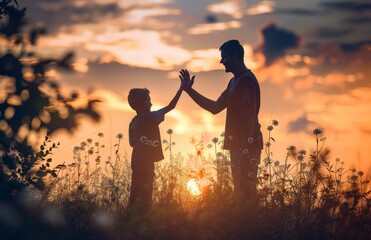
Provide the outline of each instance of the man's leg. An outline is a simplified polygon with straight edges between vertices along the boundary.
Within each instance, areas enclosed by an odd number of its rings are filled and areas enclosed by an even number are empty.
[[[260,157],[261,151],[251,152],[251,149],[249,153],[245,153],[242,151],[231,151],[231,167],[234,186],[236,196],[242,200],[246,200],[247,198],[251,199],[256,197],[257,177],[258,164],[260,163]]]

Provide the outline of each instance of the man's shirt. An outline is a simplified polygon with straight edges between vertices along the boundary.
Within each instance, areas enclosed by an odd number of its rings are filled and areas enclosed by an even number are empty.
[[[234,150],[238,150],[244,148],[256,147],[262,149],[263,145],[262,134],[260,130],[260,125],[258,120],[258,116],[260,108],[260,89],[259,84],[254,74],[250,70],[246,70],[231,79],[225,91],[220,96],[217,101],[217,104],[227,108],[226,121],[225,126],[224,147],[225,149]],[[248,142],[249,137],[253,139],[253,143]]]

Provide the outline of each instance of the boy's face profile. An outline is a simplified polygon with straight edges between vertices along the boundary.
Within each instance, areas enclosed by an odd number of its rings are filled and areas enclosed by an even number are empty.
[[[143,110],[146,111],[150,111],[152,105],[150,96],[148,95],[146,99],[144,100],[143,105]]]

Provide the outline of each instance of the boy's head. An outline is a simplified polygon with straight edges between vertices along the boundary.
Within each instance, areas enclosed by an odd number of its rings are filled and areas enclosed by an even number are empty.
[[[144,88],[133,88],[135,89],[131,89],[128,96],[128,100],[130,107],[136,111],[143,111],[150,110],[150,109],[152,105],[151,103],[149,94],[150,92],[148,89]]]

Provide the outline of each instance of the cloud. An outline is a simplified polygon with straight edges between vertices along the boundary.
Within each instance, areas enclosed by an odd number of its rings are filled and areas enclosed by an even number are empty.
[[[234,21],[225,22],[211,23],[199,24],[194,27],[189,29],[188,32],[190,34],[197,35],[206,34],[210,34],[210,33],[223,31],[231,29],[237,29],[241,27],[241,23],[239,21],[233,20]]]
[[[215,3],[210,4],[207,8],[211,13],[218,14],[225,14],[230,16],[234,18],[235,19],[241,19],[243,16],[243,10],[242,10],[244,5],[243,2],[239,1],[236,1],[230,0],[228,1],[227,1]]]
[[[362,12],[370,11],[371,9],[371,4],[369,3],[364,3],[352,1],[339,1],[337,2],[324,2],[320,3],[320,5],[326,8],[332,10],[330,9],[338,10],[349,11],[357,13]]]
[[[347,36],[348,35],[351,33],[352,33],[353,29],[349,27],[347,28],[338,29],[331,27],[320,27],[316,29],[315,35],[319,36],[317,37],[327,38],[331,38],[336,39]]]
[[[276,3],[273,1],[259,1],[258,3],[247,8],[246,12],[249,15],[257,15],[270,13],[274,11],[274,8]]]
[[[129,31],[119,32],[114,31],[110,32],[109,31],[101,35],[96,37],[96,41],[86,43],[86,49],[93,51],[99,51],[113,55],[118,62],[132,66],[143,67],[165,70],[170,70],[175,66],[180,65],[189,60],[191,56],[189,52],[179,47],[167,44],[162,41],[160,32],[154,31],[130,30]]]
[[[276,14],[300,15],[301,16],[316,16],[321,14],[323,13],[317,10],[313,10],[300,8],[286,8],[288,9],[280,8],[276,8],[273,13]]]
[[[371,22],[371,17],[359,16],[355,16],[353,17],[348,18],[344,21],[347,23],[352,24],[367,24]]]
[[[61,2],[49,1],[44,0],[42,1],[37,1],[37,3],[26,5],[27,9],[27,13],[30,19],[34,22],[40,22],[46,25],[49,32],[53,33],[57,32],[60,28],[76,24],[87,23],[99,23],[105,19],[114,18],[118,17],[124,14],[128,10],[122,8],[116,3],[99,4],[95,2],[91,1],[85,3],[81,5],[76,4],[75,1],[65,1]]]
[[[281,28],[277,27],[274,23],[268,25],[261,30],[262,38],[263,43],[254,50],[260,52],[265,56],[265,65],[268,66],[272,64],[276,60],[284,56],[287,50],[298,47],[300,40],[299,36],[292,32],[288,30]]]
[[[297,132],[304,132],[310,134],[315,129],[313,128],[318,128],[317,124],[313,121],[308,120],[307,116],[305,114],[297,119],[288,123],[288,132],[292,132],[290,133]]]

